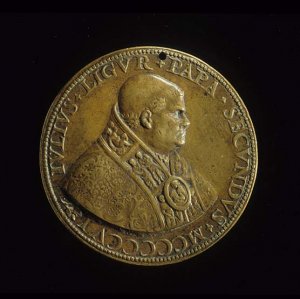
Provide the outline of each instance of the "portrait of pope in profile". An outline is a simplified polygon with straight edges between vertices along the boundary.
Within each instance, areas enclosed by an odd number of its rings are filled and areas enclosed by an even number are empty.
[[[184,93],[180,87],[161,76],[150,73],[143,73],[131,77],[124,82],[119,91],[117,102],[113,105],[109,119],[103,131],[99,133],[99,137],[70,167],[64,180],[62,187],[67,195],[88,211],[102,220],[122,228],[142,232],[157,232],[179,227],[189,223],[200,217],[217,198],[217,194],[213,186],[198,173],[194,172],[190,164],[180,154],[180,148],[186,144],[186,135],[190,122],[187,116]]]

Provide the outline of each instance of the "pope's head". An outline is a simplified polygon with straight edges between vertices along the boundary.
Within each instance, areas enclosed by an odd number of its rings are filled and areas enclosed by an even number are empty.
[[[120,89],[118,102],[120,113],[127,124],[145,143],[161,154],[166,154],[176,148],[185,144],[186,130],[190,123],[186,115],[186,111],[184,97],[184,92],[175,84],[157,75],[151,74],[141,74],[129,78]]]

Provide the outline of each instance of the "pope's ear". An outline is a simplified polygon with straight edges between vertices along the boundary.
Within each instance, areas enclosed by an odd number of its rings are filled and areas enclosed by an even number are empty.
[[[145,128],[150,129],[152,128],[152,116],[151,118],[152,114],[151,111],[148,109],[147,109],[143,111],[140,116],[140,121],[141,125]]]

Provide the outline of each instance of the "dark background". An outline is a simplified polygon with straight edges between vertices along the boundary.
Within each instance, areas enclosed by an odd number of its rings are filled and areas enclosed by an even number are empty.
[[[126,14],[5,13],[0,16],[1,63],[4,67],[1,82],[2,121],[1,144],[5,152],[2,156],[2,188],[1,238],[0,265],[1,273],[0,292],[82,292],[117,293],[228,293],[267,294],[299,293],[300,262],[299,227],[299,150],[297,141],[299,137],[298,122],[300,47],[300,14],[146,14],[142,13]],[[195,55],[215,68],[229,80],[238,92],[248,108],[256,130],[259,154],[259,171],[251,199],[243,215],[227,236],[201,255],[175,265],[156,267],[138,267],[115,261],[95,252],[79,241],[61,224],[49,205],[42,186],[39,170],[39,141],[44,119],[52,101],[62,87],[74,74],[91,61],[114,50],[140,45],[153,45],[174,48]]]

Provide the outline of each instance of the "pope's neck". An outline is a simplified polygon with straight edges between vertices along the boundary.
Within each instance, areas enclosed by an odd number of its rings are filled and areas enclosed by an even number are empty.
[[[166,144],[157,141],[151,130],[146,129],[139,127],[141,128],[135,129],[131,129],[132,132],[149,147],[154,152],[160,157],[164,159],[168,158],[170,153],[176,149],[168,147],[167,148]]]

